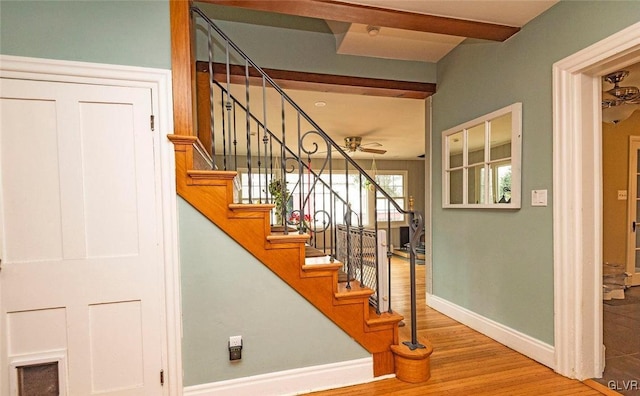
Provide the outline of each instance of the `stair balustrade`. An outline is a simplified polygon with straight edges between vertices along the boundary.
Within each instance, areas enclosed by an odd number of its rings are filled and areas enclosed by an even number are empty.
[[[391,226],[394,219],[408,217],[411,291],[411,341],[404,342],[410,349],[425,348],[417,341],[415,267],[418,247],[424,231],[423,215],[412,207],[404,208],[398,202],[310,117],[199,8],[191,7],[197,45],[206,46],[208,59],[197,66],[198,137],[209,152],[214,169],[238,171],[241,186],[236,203],[270,203],[275,205],[272,216],[273,232],[310,234],[310,246],[345,265],[346,285],[349,290],[353,279],[357,280],[358,287],[368,287],[374,291],[371,302],[378,312],[392,312],[390,272],[391,260]]]

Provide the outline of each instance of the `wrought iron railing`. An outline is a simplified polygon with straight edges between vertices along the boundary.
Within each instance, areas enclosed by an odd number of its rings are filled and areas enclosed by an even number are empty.
[[[417,342],[415,269],[417,252],[424,226],[422,214],[412,208],[404,208],[334,141],[256,64],[200,9],[192,7],[197,44],[206,44],[209,59],[201,65],[207,80],[204,90],[199,91],[198,135],[208,149],[216,169],[239,171],[243,188],[239,200],[248,203],[275,203],[273,221],[283,233],[297,232],[311,234],[310,244],[334,259],[342,261],[345,265],[347,287],[351,287],[352,279],[357,279],[359,285],[374,289],[372,302],[379,313],[392,311],[390,295],[391,227],[393,216],[407,216],[409,224],[409,248],[411,291],[411,341],[405,343],[412,349],[423,347]],[[368,194],[374,194],[373,207],[369,207]],[[387,242],[377,242],[382,236]],[[202,103],[207,103],[205,112]]]

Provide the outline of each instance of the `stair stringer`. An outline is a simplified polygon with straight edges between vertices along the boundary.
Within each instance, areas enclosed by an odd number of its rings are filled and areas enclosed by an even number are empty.
[[[374,367],[374,376],[394,374],[394,361],[391,345],[398,345],[398,323],[404,318],[400,315],[386,313],[379,315],[370,306],[368,300],[373,291],[354,281],[350,290],[338,282],[338,270],[343,265],[339,263],[320,265],[305,265],[305,242],[310,238],[307,234],[271,235],[270,214],[273,204],[233,204],[234,191],[233,180],[237,172],[196,170],[192,168],[204,162],[198,159],[198,139],[192,136],[172,135],[171,139],[175,147],[176,187],[179,195],[253,255],[373,355]]]

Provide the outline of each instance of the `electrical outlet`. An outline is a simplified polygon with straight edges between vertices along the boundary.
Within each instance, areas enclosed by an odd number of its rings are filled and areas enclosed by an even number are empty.
[[[620,200],[627,200],[627,190],[618,190],[617,193],[617,199]]]
[[[229,339],[229,347],[241,347],[242,345],[242,336],[231,336]]]
[[[229,359],[232,361],[241,359],[242,343],[242,336],[231,336],[229,339]]]

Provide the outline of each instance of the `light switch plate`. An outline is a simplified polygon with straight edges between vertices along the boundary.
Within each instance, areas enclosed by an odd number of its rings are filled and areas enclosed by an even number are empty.
[[[546,189],[544,190],[532,190],[531,197],[531,205],[534,206],[547,206],[547,191]]]

